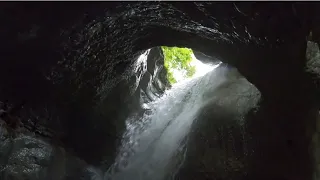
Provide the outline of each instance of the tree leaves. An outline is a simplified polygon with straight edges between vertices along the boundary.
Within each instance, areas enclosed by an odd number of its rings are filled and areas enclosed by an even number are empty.
[[[190,49],[186,48],[170,47],[163,46],[160,48],[162,48],[164,56],[164,65],[167,70],[167,77],[170,83],[173,84],[177,82],[173,74],[173,71],[176,70],[183,72],[183,76],[186,78],[192,77],[195,74],[196,70],[195,66],[191,66],[190,63],[192,61],[192,57],[193,51]]]

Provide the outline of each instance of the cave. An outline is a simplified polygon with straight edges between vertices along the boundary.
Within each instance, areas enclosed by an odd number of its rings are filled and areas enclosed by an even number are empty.
[[[320,178],[318,147],[319,107],[319,57],[320,25],[319,3],[303,2],[145,2],[1,2],[0,11],[1,15],[0,88],[0,179],[9,180],[46,180],[139,179],[135,173],[140,167],[153,168],[142,162],[129,170],[112,173],[115,162],[119,154],[129,117],[136,117],[137,121],[151,112],[142,106],[141,99],[148,103],[160,102],[176,88],[168,83],[161,46],[192,48],[196,58],[207,64],[222,62],[216,69],[204,76],[193,86],[184,88],[188,103],[170,103],[180,108],[188,104],[194,91],[203,93],[197,95],[206,105],[181,111],[183,117],[197,109],[186,138],[180,139],[185,151],[172,153],[180,163],[173,162],[165,168],[146,172],[145,180],[185,179],[242,180],[268,179],[283,180],[315,180]],[[165,154],[170,147],[157,145],[154,151]],[[167,158],[157,157],[161,162],[152,164],[157,168]],[[178,139],[168,133],[164,141]],[[157,108],[164,104],[155,103]],[[149,162],[153,158],[144,158]],[[210,89],[205,91],[200,88]]]

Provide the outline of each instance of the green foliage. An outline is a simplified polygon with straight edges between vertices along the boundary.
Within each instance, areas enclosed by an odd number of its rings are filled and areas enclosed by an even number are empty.
[[[186,78],[191,77],[195,74],[196,70],[195,66],[191,66],[190,63],[192,61],[192,57],[193,51],[190,49],[186,48],[170,47],[162,46],[162,48],[164,56],[164,65],[167,70],[167,77],[170,83],[173,84],[177,82],[173,74],[173,70],[176,70],[184,72],[183,75]]]

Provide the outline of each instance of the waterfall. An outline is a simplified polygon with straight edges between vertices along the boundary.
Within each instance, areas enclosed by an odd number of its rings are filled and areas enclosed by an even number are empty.
[[[145,111],[143,115],[129,117],[126,121],[126,130],[123,135],[121,145],[114,163],[104,175],[104,180],[157,180],[174,179],[173,175],[178,171],[179,167],[183,162],[185,157],[186,149],[187,136],[190,131],[198,112],[209,103],[218,100],[214,98],[223,94],[223,92],[217,93],[217,96],[210,96],[221,87],[225,85],[227,81],[239,80],[239,74],[232,68],[217,65],[214,70],[208,73],[203,76],[181,82],[176,84],[161,97],[152,102],[143,105]],[[95,179],[101,179],[96,175]]]
[[[204,96],[205,92],[213,90],[225,81],[224,71],[227,69],[224,68],[207,73],[205,76],[199,77],[176,84],[160,98],[143,106],[147,109],[143,116],[137,119],[135,116],[128,118],[126,122],[126,131],[123,136],[122,144],[115,162],[109,170],[108,175],[110,177],[105,179],[120,180],[130,179],[133,180],[162,180],[170,170],[168,169],[175,153],[181,147],[183,147],[183,143],[190,129],[199,109],[204,106],[207,102]]]

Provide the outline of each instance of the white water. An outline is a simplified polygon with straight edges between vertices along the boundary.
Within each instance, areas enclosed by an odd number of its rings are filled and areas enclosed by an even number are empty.
[[[227,109],[238,114],[239,123],[243,122],[243,115],[256,105],[260,97],[258,90],[237,72],[234,68],[222,67],[217,67],[217,68],[203,76],[176,84],[160,98],[143,106],[146,110],[143,115],[132,116],[126,120],[126,130],[122,138],[122,144],[120,148],[114,164],[104,173],[96,168],[90,167],[87,170],[92,173],[91,180],[165,180],[174,179],[174,175],[176,174],[183,163],[188,150],[186,149],[187,137],[195,120],[203,108],[210,106],[214,107],[212,103],[219,107],[229,108]]]
[[[143,115],[130,116],[126,121],[126,130],[122,138],[122,144],[119,150],[114,164],[105,173],[93,167],[86,168],[91,174],[91,180],[166,180],[175,179],[174,175],[178,172],[180,167],[183,163],[187,153],[186,145],[187,141],[187,136],[192,128],[194,121],[205,107],[221,107],[226,108],[232,112],[237,114],[237,119],[241,125],[244,115],[251,109],[256,106],[260,98],[260,92],[233,68],[223,66],[217,68],[203,76],[181,82],[176,84],[161,97],[152,102],[142,105],[146,110]]]
[[[207,73],[207,75],[179,83],[174,85],[172,89],[168,90],[164,96],[144,106],[148,108],[147,112],[141,118],[131,117],[126,121],[127,130],[123,136],[122,144],[115,162],[103,179],[120,180],[162,180],[169,175],[168,173],[172,171],[174,156],[183,146],[182,142],[185,143],[185,139],[190,130],[191,126],[197,115],[198,110],[202,108],[208,101],[205,99],[204,94],[212,91],[226,80],[225,74],[226,69],[221,70]]]

